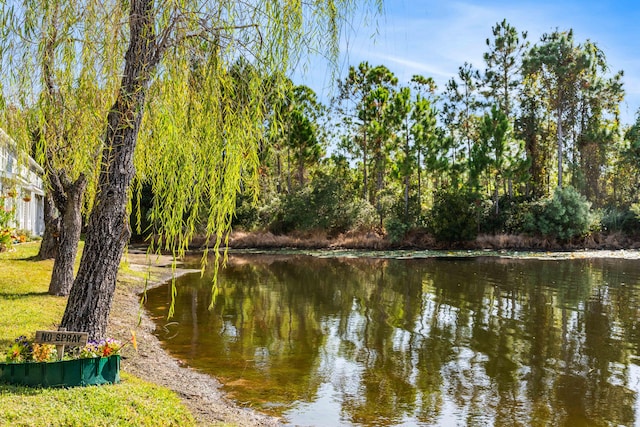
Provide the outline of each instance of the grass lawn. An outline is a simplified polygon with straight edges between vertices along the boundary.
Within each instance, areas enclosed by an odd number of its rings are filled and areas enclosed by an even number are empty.
[[[122,372],[121,383],[113,385],[53,389],[22,387],[0,384],[0,425],[23,426],[46,426],[53,425],[76,426],[184,426],[195,425],[194,419],[175,393]],[[53,261],[36,261],[32,259],[37,253],[40,243],[26,243],[14,246],[14,251],[0,253],[0,360],[4,360],[6,351],[15,338],[21,335],[32,337],[37,329],[55,329],[62,316],[67,298],[47,295],[48,283],[53,265]]]

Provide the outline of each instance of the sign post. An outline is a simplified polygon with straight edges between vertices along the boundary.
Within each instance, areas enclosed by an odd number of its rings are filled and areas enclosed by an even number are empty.
[[[65,346],[70,346],[81,347],[85,346],[88,340],[88,333],[84,332],[73,332],[67,331],[64,327],[57,331],[36,331],[36,334],[34,342],[42,344],[51,344],[56,345],[58,356],[58,360],[62,360]]]

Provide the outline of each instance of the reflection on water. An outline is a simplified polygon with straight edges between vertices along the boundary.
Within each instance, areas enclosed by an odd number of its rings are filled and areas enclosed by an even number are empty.
[[[283,416],[290,424],[321,426],[354,425],[465,425],[528,426],[633,425],[640,422],[638,395],[640,384],[640,262],[632,260],[512,260],[494,258],[397,260],[385,259],[321,259],[307,256],[231,255],[228,267],[221,273],[214,306],[209,310],[212,293],[210,275],[179,278],[175,317],[163,328],[171,296],[167,286],[149,291],[147,308],[159,324],[158,333],[170,352],[192,366],[221,379],[230,395],[241,403]]]

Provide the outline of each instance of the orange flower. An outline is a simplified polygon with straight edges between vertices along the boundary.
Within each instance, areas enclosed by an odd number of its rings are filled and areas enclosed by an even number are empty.
[[[132,345],[136,351],[137,353],[138,349],[137,342],[135,333],[132,329],[131,332],[131,336],[132,334],[131,341]]]

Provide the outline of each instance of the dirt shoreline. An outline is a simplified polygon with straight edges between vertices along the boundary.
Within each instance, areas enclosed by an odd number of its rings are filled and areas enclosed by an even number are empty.
[[[156,326],[139,304],[139,295],[144,289],[145,280],[140,273],[149,273],[148,288],[161,285],[172,279],[172,274],[179,276],[194,270],[177,269],[172,271],[170,257],[164,256],[148,258],[144,253],[131,252],[124,257],[130,267],[119,274],[119,281],[111,311],[108,329],[109,336],[125,341],[131,337],[130,330],[135,329],[139,352],[136,353],[129,345],[123,349],[122,370],[143,379],[168,388],[177,393],[193,415],[199,425],[212,425],[227,423],[242,426],[279,426],[282,422],[278,419],[247,408],[243,408],[226,398],[220,384],[216,379],[183,365],[180,361],[169,355],[162,347],[160,341],[152,334]]]

